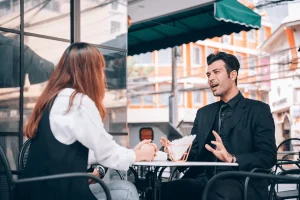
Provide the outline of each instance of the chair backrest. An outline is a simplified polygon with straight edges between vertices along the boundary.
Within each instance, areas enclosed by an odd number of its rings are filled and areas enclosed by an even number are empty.
[[[297,160],[297,158],[300,158],[300,153],[298,149],[294,149],[293,146],[292,142],[295,142],[300,143],[300,138],[289,138],[280,143],[277,148],[277,152],[278,162],[276,165],[275,172],[277,173],[278,168],[282,171],[284,171],[290,169],[291,165],[292,165],[297,168],[300,168],[300,163],[290,164],[286,165],[282,164],[279,163],[283,160],[286,161],[290,161]],[[289,148],[290,149],[283,151],[278,151],[285,146]]]
[[[13,198],[12,196],[13,192],[13,180],[11,171],[10,166],[7,159],[5,154],[1,146],[0,147],[0,199],[3,200],[9,200]]]
[[[29,153],[30,145],[31,145],[31,141],[29,138],[23,145],[20,152],[18,162],[19,170],[24,170],[24,169],[26,165]]]

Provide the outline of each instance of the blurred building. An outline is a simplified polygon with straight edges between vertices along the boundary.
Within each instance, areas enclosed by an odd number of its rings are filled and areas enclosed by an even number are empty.
[[[269,78],[268,57],[260,57],[258,48],[271,34],[271,25],[266,21],[262,21],[262,27],[258,30],[252,30],[248,32],[243,31],[239,33],[235,33],[192,43],[182,45],[180,48],[180,59],[177,60],[177,70],[179,95],[178,100],[178,121],[189,123],[193,122],[197,110],[200,108],[217,100],[213,95],[207,84],[206,71],[206,57],[211,53],[218,51],[224,51],[235,55],[239,59],[241,66],[238,84],[240,90],[245,97],[260,100],[268,103],[268,93],[270,89]],[[128,123],[145,122],[165,122],[169,121],[169,98],[171,89],[172,65],[171,48],[161,50],[133,56],[128,58],[128,95],[129,99],[128,114]],[[191,125],[186,126],[181,126],[182,130],[185,134],[189,134]],[[133,89],[140,92],[138,93],[131,92]]]
[[[276,139],[278,144],[285,139],[297,137],[298,139],[300,136],[300,77],[299,58],[300,54],[298,51],[300,44],[300,16],[299,12],[291,12],[289,16],[287,16],[280,26],[276,29],[269,39],[264,42],[261,48],[262,54],[269,57],[270,62],[269,65],[271,72],[271,79],[270,104],[275,122],[276,130]],[[300,149],[300,144],[294,142],[293,144],[295,148]],[[288,145],[282,150],[290,150]]]

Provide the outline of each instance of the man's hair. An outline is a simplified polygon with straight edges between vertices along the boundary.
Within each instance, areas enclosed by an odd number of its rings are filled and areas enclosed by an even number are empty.
[[[231,71],[236,70],[238,75],[239,67],[240,69],[240,64],[238,60],[234,55],[223,52],[219,52],[217,51],[207,56],[207,64],[209,65],[216,61],[221,60],[225,63],[225,65],[228,76],[228,78]],[[237,77],[235,81],[235,82],[237,86]]]

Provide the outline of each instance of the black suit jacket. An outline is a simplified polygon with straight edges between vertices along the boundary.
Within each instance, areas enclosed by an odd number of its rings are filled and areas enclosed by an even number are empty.
[[[249,171],[255,168],[271,168],[275,165],[277,152],[275,140],[275,129],[274,122],[269,105],[262,102],[241,97],[232,114],[229,126],[229,132],[228,136],[229,148],[227,151],[232,154],[236,155],[239,165],[238,170],[243,171]],[[217,102],[206,106],[198,110],[194,123],[191,134],[196,136],[191,149],[188,159],[190,161],[216,161],[216,157],[204,147],[206,143],[211,145],[210,141],[215,140],[212,131],[214,123],[219,107],[219,102]],[[251,184],[250,195],[249,199],[267,199],[267,181],[256,181]],[[191,168],[185,173],[185,178],[195,178],[201,174],[205,174],[207,178],[212,177],[215,169],[209,168]]]

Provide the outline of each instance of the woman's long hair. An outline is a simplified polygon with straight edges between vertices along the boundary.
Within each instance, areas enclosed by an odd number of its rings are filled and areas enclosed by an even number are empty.
[[[25,135],[29,138],[35,137],[38,127],[40,121],[44,111],[53,100],[58,93],[65,88],[72,88],[76,91],[71,96],[67,112],[70,110],[74,99],[77,93],[83,93],[93,100],[103,120],[106,112],[103,103],[105,93],[106,83],[104,69],[105,65],[105,61],[103,56],[96,47],[86,43],[74,43],[67,48],[53,72],[44,91],[38,99],[25,129]]]

